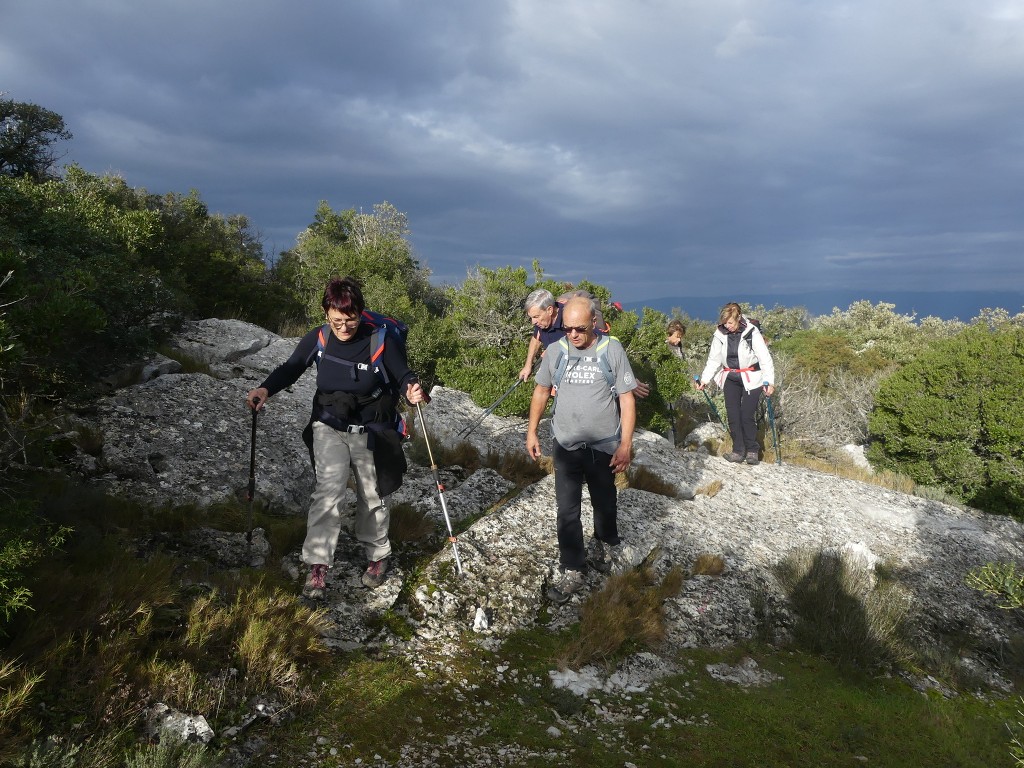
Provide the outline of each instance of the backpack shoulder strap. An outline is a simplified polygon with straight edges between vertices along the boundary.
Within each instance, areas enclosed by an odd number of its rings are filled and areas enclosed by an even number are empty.
[[[753,322],[748,322],[749,327],[742,337],[747,343],[749,351],[753,352],[752,336],[757,329],[759,332],[759,326]]]
[[[306,361],[307,367],[315,362],[318,366],[321,358],[326,347],[327,335],[330,332],[329,327],[326,323],[318,331],[316,344]]]
[[[599,366],[613,395],[617,397],[615,376],[607,357],[607,349],[609,345],[610,339],[615,337],[608,336],[600,338],[599,342],[595,350],[597,354]]]
[[[556,359],[555,368],[552,377],[552,390],[556,393],[559,386],[565,373],[568,362],[568,340],[564,337],[555,342],[553,346],[557,347],[558,358]]]
[[[370,343],[370,366],[385,385],[387,385],[391,383],[382,359],[385,350],[387,330],[386,326],[378,326],[371,332]]]

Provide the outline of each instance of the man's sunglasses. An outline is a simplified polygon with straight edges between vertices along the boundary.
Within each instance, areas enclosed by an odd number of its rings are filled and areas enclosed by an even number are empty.
[[[564,329],[567,334],[574,332],[581,335],[585,334],[591,330],[591,325],[585,325],[583,326],[564,326]]]

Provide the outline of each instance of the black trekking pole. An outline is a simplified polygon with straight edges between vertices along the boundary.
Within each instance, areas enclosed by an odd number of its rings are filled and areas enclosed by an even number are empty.
[[[782,463],[778,440],[778,435],[772,400],[770,395],[767,394],[767,389],[769,385],[766,382],[763,386],[765,390],[767,409],[773,441],[773,446],[776,456],[776,464],[781,465]]]
[[[253,522],[253,506],[255,490],[256,437],[257,431],[257,423],[259,400],[258,398],[254,398],[252,413],[251,438],[250,463],[247,497],[248,506],[247,521],[247,532],[246,536],[247,542],[251,547],[252,540]]]
[[[709,406],[717,419],[723,427],[726,427],[725,423],[722,419],[717,409],[712,400],[705,390],[701,389],[702,392]],[[699,383],[700,379],[699,375],[694,375],[693,380]]]
[[[468,427],[460,431],[457,436],[461,439],[468,437],[475,428],[480,425],[485,418],[489,415],[521,384],[523,380],[517,377],[515,383],[504,392],[492,405],[488,407],[476,421]]]
[[[431,465],[431,469],[437,490],[442,510],[449,536],[449,540],[452,545],[457,572],[461,576],[463,572],[457,546],[457,538],[454,534],[450,520],[444,496],[444,488],[439,476],[437,466],[431,448],[424,417],[420,403],[416,405]]]

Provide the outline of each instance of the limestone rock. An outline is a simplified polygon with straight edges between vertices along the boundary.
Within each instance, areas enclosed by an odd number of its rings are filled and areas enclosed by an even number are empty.
[[[871,575],[880,567],[897,576],[911,608],[913,641],[924,648],[951,634],[969,637],[978,654],[961,662],[990,673],[1004,646],[1024,632],[1024,615],[1000,610],[992,600],[964,584],[966,572],[989,561],[1024,561],[1024,526],[1010,518],[986,514],[786,464],[736,465],[708,453],[704,441],[722,433],[719,425],[704,425],[689,443],[697,450],[679,450],[658,434],[637,431],[634,464],[675,488],[677,499],[630,487],[619,493],[619,527],[630,566],[648,562],[659,577],[678,567],[688,571],[700,555],[714,555],[726,565],[720,575],[693,575],[665,605],[667,649],[730,645],[755,637],[786,640],[796,620],[776,574],[780,563],[804,551],[828,552]],[[366,562],[361,546],[345,532],[329,575],[326,604],[335,627],[329,640],[340,647],[399,643],[382,625],[381,616],[400,616],[414,631],[408,647],[453,645],[468,636],[485,645],[536,622],[543,610],[555,630],[577,620],[583,600],[608,577],[589,571],[585,590],[560,607],[547,604],[542,594],[557,567],[554,482],[550,474],[511,497],[511,485],[491,469],[470,474],[460,467],[438,468],[452,522],[475,520],[456,542],[464,574],[459,575],[445,534],[431,540],[434,555],[407,591],[401,588],[410,575],[397,566],[379,590],[367,590],[358,580]],[[244,323],[210,320],[185,325],[173,344],[210,364],[213,375],[153,371],[155,378],[117,390],[76,415],[83,431],[102,433],[102,448],[68,461],[91,482],[112,492],[161,504],[187,502],[204,506],[228,498],[243,499],[248,480],[252,416],[244,404],[244,395],[290,354],[296,343]],[[315,480],[300,432],[308,421],[315,377],[310,371],[292,388],[275,396],[257,418],[256,504],[303,515]],[[459,436],[484,412],[464,393],[435,386],[431,403],[422,408],[432,444],[439,449],[468,441],[485,456],[524,457],[526,420],[489,415],[466,437]],[[414,465],[389,504],[408,503],[430,516],[444,534],[438,494],[431,471]],[[584,534],[592,535],[592,506],[583,492]],[[296,552],[287,557],[298,590],[302,580]],[[549,422],[539,426],[543,452],[551,453]],[[239,562],[236,556],[206,555],[218,563]],[[693,492],[714,484],[722,486],[713,496]]]

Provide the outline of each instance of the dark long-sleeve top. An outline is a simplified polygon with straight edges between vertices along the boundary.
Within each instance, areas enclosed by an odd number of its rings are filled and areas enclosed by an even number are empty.
[[[372,328],[362,323],[353,339],[343,343],[329,328],[325,329],[326,344],[317,372],[317,398],[336,393],[348,393],[359,399],[361,405],[367,404],[371,397],[383,384],[370,361],[370,347]],[[294,383],[315,362],[317,354],[317,339],[320,328],[315,328],[303,336],[288,359],[270,373],[262,384],[271,396]],[[388,339],[384,345],[384,352],[378,365],[382,362],[389,380],[397,385],[398,392],[404,394],[409,383],[417,379],[415,373],[409,369],[404,351],[396,341]],[[379,408],[365,407],[361,416],[345,419],[352,422],[367,423],[379,420]],[[331,357],[352,363],[335,362]]]

